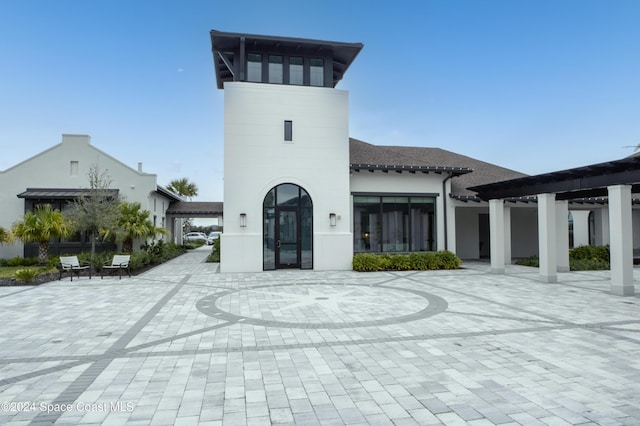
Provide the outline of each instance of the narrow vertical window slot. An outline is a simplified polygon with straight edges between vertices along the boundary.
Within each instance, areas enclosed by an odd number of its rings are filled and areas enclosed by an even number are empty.
[[[292,125],[292,121],[288,120],[284,120],[284,140],[287,141],[293,141]]]

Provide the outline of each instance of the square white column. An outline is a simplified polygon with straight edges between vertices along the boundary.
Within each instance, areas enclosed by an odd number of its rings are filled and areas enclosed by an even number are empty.
[[[608,186],[609,214],[610,248],[610,255],[611,265],[610,267],[611,279],[610,289],[612,294],[623,296],[630,296],[634,295],[633,271],[633,238],[631,212],[631,186],[627,185]]]
[[[503,200],[489,200],[489,213],[490,235],[490,247],[491,269],[491,273],[496,274],[505,274],[505,253],[504,244],[505,240],[504,229],[504,204]]]
[[[555,194],[537,194],[538,206],[538,222],[539,244],[539,264],[540,279],[542,282],[553,283],[557,282],[557,245],[556,236],[557,232],[556,227],[556,211]]]
[[[568,217],[568,201],[556,201],[556,224],[558,232],[556,233],[557,253],[557,272],[570,272],[569,253]]]

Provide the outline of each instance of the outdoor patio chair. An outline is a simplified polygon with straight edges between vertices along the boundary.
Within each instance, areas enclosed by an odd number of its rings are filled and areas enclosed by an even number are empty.
[[[129,264],[130,262],[130,255],[114,255],[113,259],[112,259],[111,263],[107,262],[102,266],[101,273],[101,279],[103,278],[105,271],[112,270],[118,270],[119,275],[119,279],[121,279],[123,270],[127,271],[129,277],[131,277]]]
[[[89,262],[83,261],[82,263],[79,261],[77,256],[60,256],[59,271],[60,273],[59,278],[60,281],[64,272],[69,272],[71,282],[73,279],[74,272],[79,278],[81,271],[88,271],[89,276],[90,280],[92,276],[91,265]]]

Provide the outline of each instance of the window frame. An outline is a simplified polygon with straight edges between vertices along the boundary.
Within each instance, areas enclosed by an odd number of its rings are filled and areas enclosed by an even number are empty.
[[[374,253],[378,254],[391,253],[401,253],[437,251],[437,198],[440,194],[434,193],[403,194],[389,193],[352,193],[353,199],[353,235],[354,253]],[[392,218],[384,213],[390,213],[389,206],[399,204],[399,209],[395,211],[408,213],[401,217],[402,222],[401,229],[393,228],[385,229],[385,222],[389,222]],[[362,229],[363,222],[359,222],[359,205],[373,216],[374,223],[367,221],[367,229]],[[418,206],[423,207],[432,204],[431,210],[422,212],[417,222],[414,214]],[[426,221],[428,229],[421,230],[420,236],[416,236],[416,231],[414,227],[418,226],[420,220]],[[399,234],[402,238],[402,243],[388,241],[390,233]],[[416,250],[415,247],[422,246],[426,240],[429,246],[426,250]],[[405,250],[388,250],[384,248],[392,246],[396,247],[400,246]],[[406,208],[404,202],[394,203],[390,201],[399,201],[406,198]]]
[[[284,120],[284,141],[287,142],[293,142],[293,124],[292,120]]]

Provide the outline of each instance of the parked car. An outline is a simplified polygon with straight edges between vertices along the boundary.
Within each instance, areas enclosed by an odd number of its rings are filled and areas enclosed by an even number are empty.
[[[190,232],[186,234],[185,234],[183,238],[183,241],[188,242],[198,241],[207,242],[207,235],[201,232]]]
[[[221,233],[222,232],[218,232],[214,231],[215,232],[211,232],[207,238],[207,244],[209,245],[213,245],[215,240],[219,238]]]

